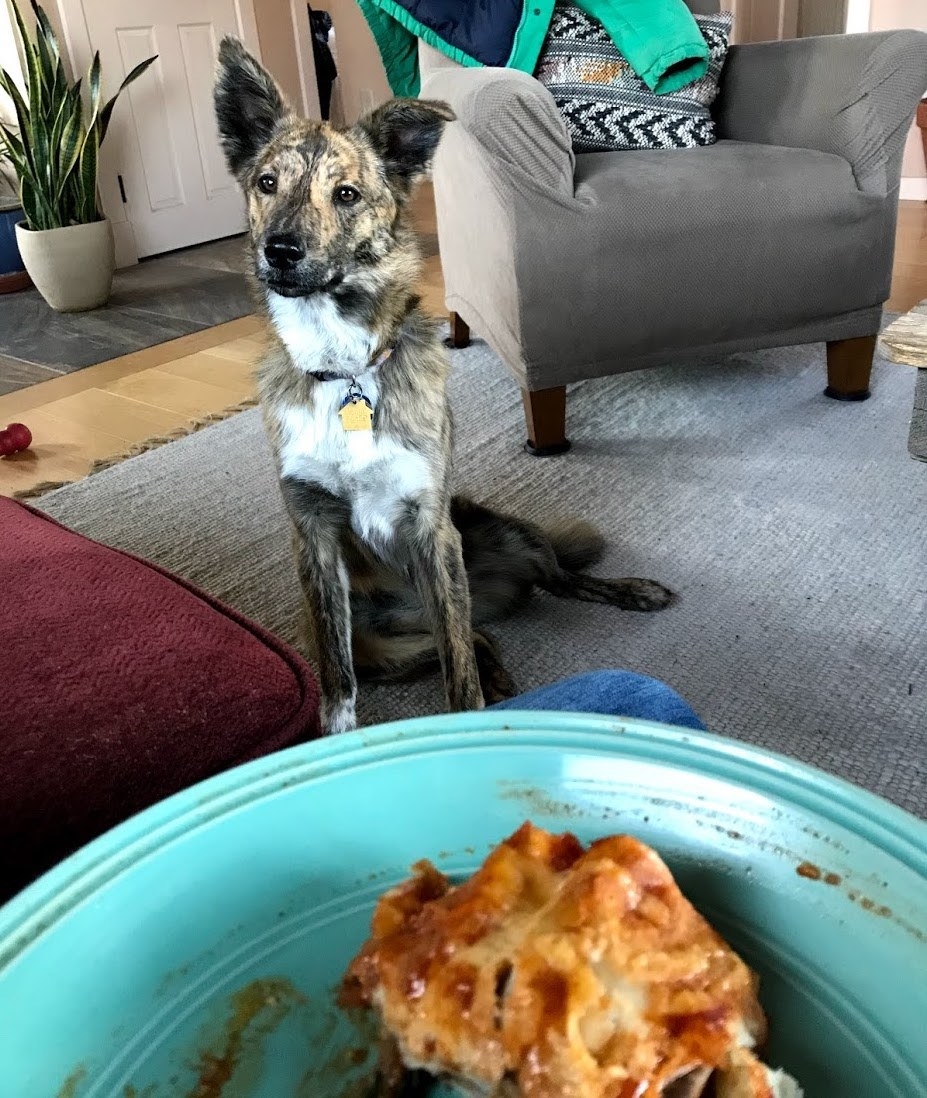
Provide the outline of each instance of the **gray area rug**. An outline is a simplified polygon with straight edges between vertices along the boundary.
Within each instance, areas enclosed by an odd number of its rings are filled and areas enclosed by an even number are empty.
[[[482,500],[536,519],[573,512],[598,521],[611,543],[600,574],[650,576],[680,592],[680,604],[661,614],[639,615],[537,595],[515,620],[495,628],[511,670],[524,689],[577,672],[602,667],[628,667],[667,680],[687,698],[714,731],[799,758],[927,816],[927,465],[911,460],[906,447],[915,370],[878,362],[870,402],[844,405],[823,398],[823,348],[780,349],[587,382],[572,389],[568,403],[573,452],[543,461],[522,454],[523,424],[519,393],[502,365],[482,343],[453,355],[452,394],[458,426],[457,486]],[[253,410],[44,497],[39,507],[90,536],[149,558],[197,583],[292,642],[297,638],[298,595],[287,530],[258,413]],[[363,690],[358,712],[369,723],[442,710],[440,684],[432,680]]]

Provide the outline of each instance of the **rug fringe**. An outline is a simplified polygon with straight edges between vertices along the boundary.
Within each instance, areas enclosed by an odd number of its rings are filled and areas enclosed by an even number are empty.
[[[122,453],[93,461],[85,476],[90,476],[154,449],[178,440],[256,406],[258,402],[257,398],[249,398],[244,401],[226,408],[218,412],[209,414],[182,426],[166,434],[152,437],[134,445]],[[20,500],[33,499],[74,483],[85,477],[77,477],[72,480],[54,481],[43,481],[29,488],[14,492],[13,498]]]
[[[30,488],[20,490],[13,492],[12,498],[16,500],[26,500],[38,497],[62,487],[66,487],[75,481],[43,481],[38,483]]]

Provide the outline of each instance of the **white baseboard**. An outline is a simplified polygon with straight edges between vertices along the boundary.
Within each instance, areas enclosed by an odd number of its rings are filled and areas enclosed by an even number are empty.
[[[900,198],[903,200],[914,200],[927,201],[927,177],[907,177],[901,179]]]

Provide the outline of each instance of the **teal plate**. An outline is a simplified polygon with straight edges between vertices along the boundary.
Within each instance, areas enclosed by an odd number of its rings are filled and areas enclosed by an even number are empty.
[[[364,1094],[372,1068],[370,1032],[334,1007],[333,988],[366,933],[375,898],[424,856],[452,875],[469,874],[493,846],[528,818],[547,828],[573,830],[583,841],[614,832],[631,832],[662,852],[687,895],[759,972],[772,1030],[768,1059],[800,1079],[809,1098],[923,1098],[927,1093],[927,825],[875,797],[789,760],[715,737],[645,723],[549,714],[485,714],[411,721],[304,745],[223,774],[150,809],[83,849],[0,910],[0,1094],[5,1098],[347,1098]]]

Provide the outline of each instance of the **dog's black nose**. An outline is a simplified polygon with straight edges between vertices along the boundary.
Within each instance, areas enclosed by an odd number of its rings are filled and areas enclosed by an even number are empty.
[[[289,270],[296,266],[305,256],[305,249],[294,234],[282,234],[269,237],[264,246],[264,253],[268,263],[274,268],[280,270]]]

